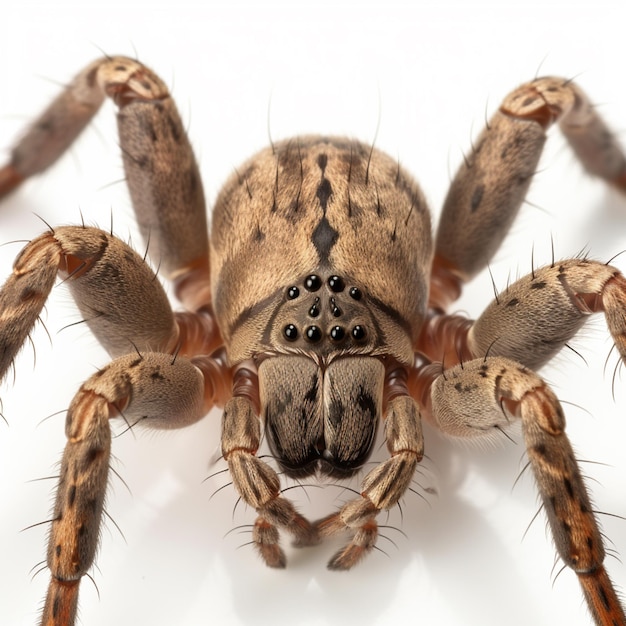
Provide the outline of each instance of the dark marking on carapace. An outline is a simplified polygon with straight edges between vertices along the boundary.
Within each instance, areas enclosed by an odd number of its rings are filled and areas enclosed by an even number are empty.
[[[325,263],[328,261],[331,250],[338,238],[339,234],[330,224],[325,215],[317,225],[312,234],[311,240],[317,251],[321,262]]]
[[[316,195],[319,201],[323,211],[325,215],[328,204],[333,192],[332,186],[329,180],[324,177],[321,181],[317,189]]]
[[[253,234],[253,238],[255,242],[259,243],[263,241],[265,239],[265,235],[258,224],[257,224],[256,228]]]
[[[322,175],[324,176],[325,170],[327,165],[328,159],[327,155],[325,153],[321,153],[318,157],[318,165],[322,171]]]
[[[374,306],[376,306],[379,310],[385,314],[408,333],[410,334],[411,330],[411,326],[408,320],[402,316],[398,310],[377,298],[370,296],[370,300]],[[380,336],[381,329],[376,325],[377,334]]]

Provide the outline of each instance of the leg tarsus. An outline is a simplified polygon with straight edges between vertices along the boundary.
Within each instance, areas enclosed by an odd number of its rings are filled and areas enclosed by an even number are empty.
[[[68,581],[59,580],[53,576],[49,584],[41,620],[41,626],[71,626],[75,623],[77,611],[80,579]]]
[[[286,566],[286,556],[279,544],[279,532],[277,527],[260,516],[256,520],[253,529],[252,540],[258,552],[267,566],[278,569],[284,569]]]
[[[626,617],[622,604],[604,567],[601,565],[589,573],[578,572],[578,578],[589,608],[596,623],[603,626],[605,624],[612,626],[626,626]]]

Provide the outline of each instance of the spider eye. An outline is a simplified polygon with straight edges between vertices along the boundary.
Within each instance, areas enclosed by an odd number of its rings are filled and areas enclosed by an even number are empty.
[[[295,341],[298,337],[298,332],[296,326],[293,324],[288,324],[284,329],[284,334],[285,338],[289,341]]]
[[[351,332],[352,336],[356,341],[360,341],[364,340],[366,336],[366,332],[364,327],[360,325],[355,325],[357,326],[354,326]]]
[[[322,284],[321,278],[316,275],[309,275],[305,280],[305,287],[308,291],[313,292],[319,290]]]
[[[328,278],[328,284],[331,290],[336,293],[342,292],[345,288],[345,281],[340,277],[335,275]]]

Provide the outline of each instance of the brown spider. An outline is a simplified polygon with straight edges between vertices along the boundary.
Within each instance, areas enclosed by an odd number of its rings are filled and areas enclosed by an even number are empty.
[[[98,60],[82,71],[35,123],[13,150],[11,162],[0,171],[0,195],[55,162],[91,119],[107,95],[117,104],[120,141],[131,199],[151,256],[170,280],[185,311],[175,313],[149,265],[126,244],[105,231],[85,226],[53,227],[23,248],[0,295],[0,377],[6,373],[38,318],[58,274],[66,282],[88,326],[114,360],[83,383],[68,409],[65,448],[52,519],[47,561],[52,574],[41,623],[68,626],[75,623],[80,579],[92,567],[97,548],[111,455],[110,419],[121,416],[129,425],[160,429],[179,428],[197,422],[214,406],[223,407],[222,450],[239,496],[258,513],[252,532],[254,546],[269,567],[286,566],[278,531],[290,533],[298,546],[314,545],[329,535],[349,534],[349,541],[329,562],[330,569],[349,570],[377,546],[379,513],[395,506],[407,491],[423,455],[422,418],[453,437],[490,439],[520,420],[529,460],[561,559],[576,572],[596,624],[626,624],[626,618],[605,569],[603,540],[565,430],[561,405],[545,382],[533,372],[552,358],[594,312],[603,311],[621,358],[626,359],[626,281],[616,268],[582,258],[554,262],[509,285],[475,322],[446,312],[466,282],[486,267],[511,225],[536,169],[547,128],[557,121],[586,169],[625,190],[626,160],[606,127],[575,83],[555,78],[537,78],[507,96],[453,181],[433,243],[428,209],[417,184],[395,161],[374,148],[345,138],[306,136],[274,144],[245,163],[226,184],[213,208],[210,245],[202,186],[189,142],[164,82],[136,60],[118,57]],[[388,458],[366,474],[356,497],[328,516],[310,523],[283,494],[277,472],[256,455],[263,431],[281,471],[298,478],[314,474],[342,478],[354,475],[367,462],[379,421],[383,421]]]

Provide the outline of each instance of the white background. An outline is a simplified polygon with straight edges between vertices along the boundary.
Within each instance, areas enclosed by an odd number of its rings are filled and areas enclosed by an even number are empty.
[[[623,10],[618,2],[544,2],[538,3],[391,2],[258,4],[202,2],[11,3],[3,8],[0,44],[0,147],[7,151],[21,128],[83,64],[104,53],[136,55],[159,72],[173,90],[199,158],[209,201],[235,166],[268,141],[268,128],[274,139],[307,132],[340,133],[371,142],[379,125],[377,143],[417,176],[437,214],[451,176],[485,119],[509,90],[540,73],[576,77],[618,133],[626,127],[626,83],[624,79]],[[163,435],[125,434],[114,441],[115,467],[130,489],[113,477],[106,508],[126,538],[107,520],[97,567],[90,572],[99,590],[86,578],[80,593],[83,625],[313,624],[545,625],[590,623],[574,574],[560,571],[542,514],[524,534],[539,506],[529,474],[513,485],[525,462],[521,443],[489,448],[458,446],[428,429],[422,486],[436,489],[439,496],[408,494],[401,509],[381,521],[402,530],[387,529],[379,545],[388,554],[375,553],[351,573],[330,573],[324,568],[336,545],[289,553],[286,571],[269,571],[246,545],[249,536],[228,530],[253,521],[254,513],[239,505],[230,487],[211,495],[228,480],[225,473],[201,482],[221,467],[213,463],[218,444],[219,418],[217,413],[187,431]],[[63,414],[46,417],[65,408],[81,382],[108,359],[82,325],[60,331],[79,318],[64,287],[56,288],[43,316],[52,343],[40,326],[33,335],[37,358],[28,346],[0,391],[7,424],[0,421],[0,625],[34,625],[49,574],[28,572],[44,557],[46,528],[22,529],[48,518],[53,481],[30,482],[53,474],[64,443]],[[536,263],[549,262],[551,234],[559,257],[575,255],[585,246],[603,262],[626,248],[626,199],[585,175],[554,129],[526,205],[491,268],[497,285],[530,270],[532,247]],[[132,212],[123,184],[112,107],[109,103],[70,153],[48,175],[35,179],[4,201],[0,218],[0,243],[27,240],[45,229],[35,213],[53,224],[87,221],[108,228],[112,213],[115,233],[143,247],[132,226]],[[599,316],[573,344],[587,362],[566,350],[543,373],[566,404],[570,434],[585,470],[597,509],[626,516],[625,381],[617,378],[613,400],[611,385],[615,356],[603,367],[611,345]],[[311,519],[329,513],[346,495],[336,487],[289,491]],[[488,275],[476,279],[458,306],[474,317],[491,298],[492,290]],[[623,559],[626,554],[626,521],[603,515],[602,526]],[[0,246],[0,273],[3,280],[22,244]],[[625,565],[609,557],[608,568],[622,590],[626,585]],[[615,262],[626,270],[626,255]]]

